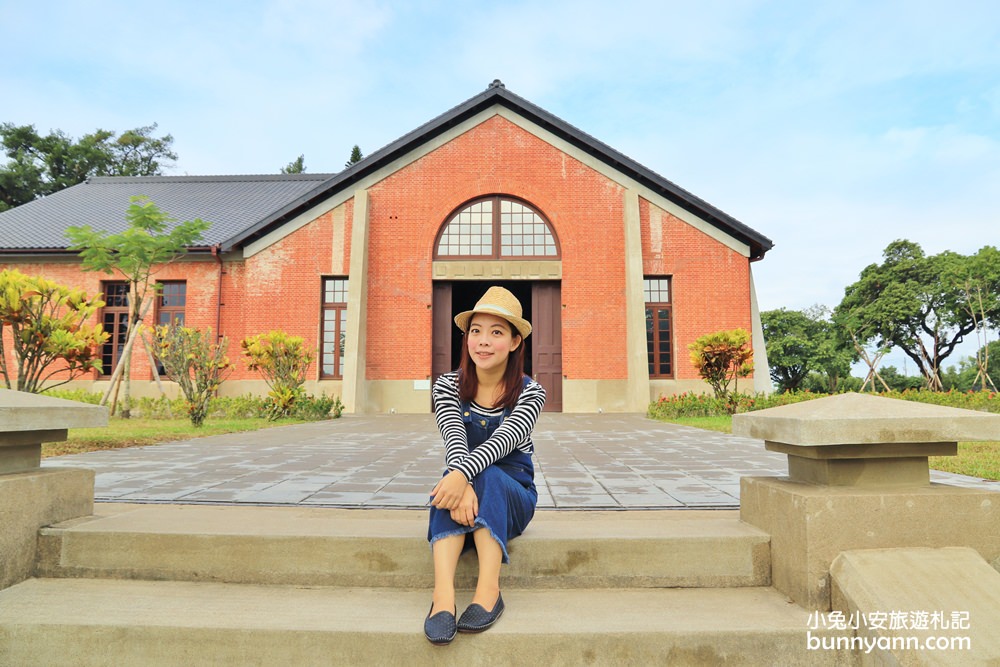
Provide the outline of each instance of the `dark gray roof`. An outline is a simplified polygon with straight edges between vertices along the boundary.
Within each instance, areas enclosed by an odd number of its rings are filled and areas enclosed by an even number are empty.
[[[199,217],[214,223],[206,238],[205,245],[219,245],[224,251],[253,242],[312,206],[350,187],[374,172],[495,104],[504,106],[602,162],[626,174],[682,208],[750,246],[750,259],[759,259],[774,246],[772,241],[743,223],[561,119],[509,91],[497,80],[482,92],[336,174],[313,174],[266,176],[99,178],[0,214],[0,253],[16,248],[29,249],[64,248],[63,228],[82,223],[111,230],[107,221],[119,221],[124,229],[124,214],[130,195],[145,194],[178,221]]]
[[[0,248],[7,252],[16,251],[64,250],[68,243],[64,233],[66,227],[86,225],[112,233],[127,229],[125,214],[133,195],[145,195],[178,222],[199,218],[212,223],[200,244],[206,246],[221,244],[242,232],[249,226],[288,206],[330,178],[331,174],[216,176],[98,177],[7,211],[0,213]]]

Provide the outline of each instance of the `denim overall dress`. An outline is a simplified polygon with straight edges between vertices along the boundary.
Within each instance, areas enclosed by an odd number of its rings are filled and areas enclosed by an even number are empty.
[[[534,470],[530,455],[516,448],[512,452],[491,465],[473,478],[472,483],[478,499],[479,511],[473,526],[464,526],[453,521],[448,510],[430,507],[428,539],[431,544],[444,537],[466,533],[464,550],[474,547],[472,532],[481,527],[485,527],[500,545],[503,553],[503,563],[509,563],[507,544],[509,540],[521,534],[533,516],[537,501],[537,492],[534,482]],[[511,409],[505,409],[502,414],[491,417],[481,416],[472,411],[468,402],[463,402],[460,407],[467,434],[469,451],[473,451],[487,440],[510,413]]]

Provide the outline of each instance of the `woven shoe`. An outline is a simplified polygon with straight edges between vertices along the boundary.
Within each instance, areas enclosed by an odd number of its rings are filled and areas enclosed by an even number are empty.
[[[479,604],[472,604],[464,611],[459,620],[457,626],[458,630],[464,633],[477,633],[482,632],[494,624],[501,616],[505,608],[502,595],[498,595],[498,599],[492,611],[488,611]]]
[[[430,610],[428,616],[425,620],[424,627],[424,633],[426,637],[432,644],[439,645],[447,645],[453,640],[457,632],[455,616],[453,612],[442,611],[430,617]],[[433,603],[430,609],[433,610]]]

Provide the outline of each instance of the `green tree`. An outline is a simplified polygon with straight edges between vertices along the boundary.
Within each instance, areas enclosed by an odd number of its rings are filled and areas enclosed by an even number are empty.
[[[177,156],[172,150],[173,136],[168,134],[158,138],[151,135],[159,127],[155,124],[126,131],[116,137],[112,136],[105,146],[110,157],[104,171],[94,175],[121,176],[141,176],[160,175],[165,166],[164,161],[176,161]]]
[[[299,156],[293,161],[281,169],[281,173],[286,174],[295,174],[304,173],[306,169],[304,162],[304,154]]]
[[[831,390],[831,377],[824,373],[818,372],[812,372],[803,383],[802,388],[813,393],[829,393],[856,392],[860,391],[862,384],[862,379],[848,374],[837,377],[836,386]]]
[[[925,384],[921,377],[904,375],[894,366],[888,365],[880,368],[879,372],[882,379],[892,391],[903,391],[909,389],[919,389]]]
[[[125,231],[115,234],[93,229],[89,226],[69,227],[66,232],[71,249],[80,251],[83,269],[87,271],[99,271],[109,274],[119,273],[130,285],[129,298],[128,337],[113,374],[109,388],[101,403],[105,404],[114,387],[123,381],[125,390],[121,414],[127,419],[130,415],[130,366],[132,348],[140,330],[140,324],[152,302],[151,295],[155,294],[156,286],[152,278],[156,271],[186,252],[186,248],[201,239],[210,224],[200,219],[177,223],[145,196],[131,197],[131,204],[125,214],[129,226]]]
[[[945,369],[942,375],[942,382],[945,390],[968,391],[976,390],[995,391],[1000,387],[1000,341],[992,341],[978,350],[975,356],[960,359],[957,366],[951,366]],[[981,371],[983,360],[992,360],[996,363],[989,364],[985,379]]]
[[[851,346],[837,335],[837,329],[828,318],[829,310],[818,305],[806,310],[794,311],[783,309],[762,312],[761,317],[764,337],[766,341],[771,378],[781,392],[793,391],[804,387],[804,383],[811,373],[818,373],[822,378],[822,391],[833,393],[840,389],[844,379],[850,375],[850,367],[855,358]],[[810,383],[810,388],[816,385],[815,381]]]
[[[10,160],[0,167],[0,211],[17,206],[77,184],[93,176],[144,176],[160,174],[166,162],[176,160],[177,156],[172,150],[173,136],[153,137],[157,124],[126,131],[120,135],[100,129],[76,141],[58,129],[42,136],[33,125],[16,126],[10,123],[0,124],[0,147]]]
[[[270,389],[269,394],[272,402],[269,418],[274,419],[291,415],[294,411],[296,403],[305,396],[304,385],[307,369],[313,358],[312,353],[305,348],[303,338],[289,335],[281,330],[275,330],[268,333],[248,337],[240,343],[247,360],[248,370],[261,372]]]
[[[712,388],[716,398],[729,400],[738,388],[738,379],[747,377],[753,372],[753,352],[750,346],[750,334],[743,328],[729,331],[722,331],[704,335],[688,345],[691,361],[701,376]],[[733,391],[728,390],[732,383]]]
[[[358,145],[354,145],[350,154],[349,160],[345,164],[345,168],[351,167],[354,164],[361,161],[363,159],[363,155]]]
[[[209,402],[233,368],[226,354],[229,341],[224,337],[214,344],[211,327],[204,335],[197,329],[173,325],[155,327],[156,338],[154,355],[162,365],[168,378],[178,384],[186,400],[189,417],[193,426],[201,427],[207,415]]]
[[[821,340],[820,324],[800,311],[791,311],[783,309],[761,312],[762,328],[767,350],[770,377],[781,392],[797,390],[811,371],[816,369],[817,350]]]
[[[835,312],[834,318],[845,330],[854,333],[860,346],[873,341],[880,350],[897,347],[913,361],[930,389],[939,390],[943,388],[939,373],[942,363],[977,325],[970,313],[962,284],[982,285],[987,293],[996,295],[1000,289],[1000,262],[996,261],[996,248],[985,247],[972,257],[949,251],[927,257],[918,244],[903,239],[889,243],[883,254],[883,264],[866,266],[857,281],[845,289],[845,297]],[[983,313],[983,319],[993,327],[1000,321],[1000,298],[991,298]]]
[[[987,371],[988,379],[979,386],[984,390],[992,389],[994,391],[1000,390],[1000,340],[995,340],[984,345],[977,353],[977,359],[981,360],[986,359],[990,359],[995,362],[989,365]],[[977,375],[974,379],[974,384],[976,379],[981,379],[978,374],[983,365],[977,366]]]
[[[105,303],[96,298],[89,298],[82,290],[64,286],[42,277],[29,276],[9,268],[0,272],[0,372],[3,376],[6,388],[31,393],[38,393],[66,383],[88,371],[101,368],[101,361],[94,351],[108,339],[101,326],[87,323]],[[8,328],[11,332],[9,337],[15,368],[9,368],[5,337]],[[53,377],[65,373],[66,377],[59,382],[48,384]]]

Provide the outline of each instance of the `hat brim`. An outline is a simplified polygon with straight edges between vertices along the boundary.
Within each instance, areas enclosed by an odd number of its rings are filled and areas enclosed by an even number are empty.
[[[478,313],[490,314],[508,321],[518,332],[522,338],[527,338],[532,331],[532,325],[526,320],[485,306],[481,308],[462,312],[455,316],[454,322],[463,332],[467,332],[469,322],[473,314]]]

